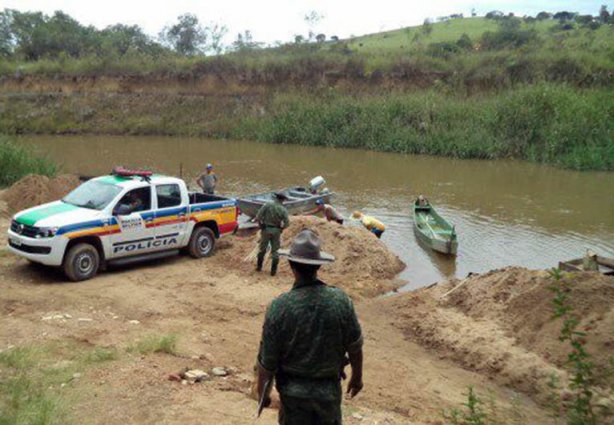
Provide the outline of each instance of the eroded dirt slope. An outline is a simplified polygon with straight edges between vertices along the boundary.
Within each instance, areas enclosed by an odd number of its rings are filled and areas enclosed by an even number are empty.
[[[463,281],[455,280],[388,300],[389,306],[398,320],[395,324],[404,334],[406,338],[432,350],[444,358],[450,359],[466,368],[488,376],[495,381],[530,396],[537,402],[546,405],[552,392],[549,386],[552,375],[557,375],[563,384],[568,377],[564,367],[570,349],[569,344],[558,341],[563,319],[553,319],[552,293],[549,287],[554,283],[546,271],[532,271],[520,268],[508,268],[470,277]],[[579,329],[588,333],[586,347],[599,371],[609,370],[612,361],[614,341],[614,278],[592,273],[578,273],[565,277],[571,283],[570,302],[580,320]],[[614,399],[612,395],[613,381],[611,375],[599,372],[597,394],[596,399],[611,406]]]

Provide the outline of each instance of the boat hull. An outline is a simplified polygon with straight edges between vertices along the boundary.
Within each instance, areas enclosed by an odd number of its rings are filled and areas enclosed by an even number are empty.
[[[585,260],[582,258],[570,260],[559,262],[559,268],[564,271],[573,272],[577,272],[584,271],[583,265]],[[605,257],[597,256],[598,272],[605,275],[614,275],[614,259],[610,259]]]
[[[318,194],[311,194],[299,188],[293,188],[280,191],[290,198],[282,203],[287,208],[289,215],[298,215],[310,212],[316,209],[318,200],[322,200],[328,204],[334,196],[334,192],[330,192]],[[262,206],[266,203],[274,199],[275,192],[268,192],[240,198],[236,201],[242,213],[249,217],[255,217]]]
[[[454,229],[446,220],[439,216],[431,206],[425,207],[421,207],[414,205],[414,231],[419,241],[431,249],[440,253],[448,255],[456,255],[458,250],[458,242]]]
[[[458,241],[450,241],[434,240],[430,238],[422,232],[414,225],[414,231],[420,243],[433,250],[446,255],[457,255],[458,247]]]

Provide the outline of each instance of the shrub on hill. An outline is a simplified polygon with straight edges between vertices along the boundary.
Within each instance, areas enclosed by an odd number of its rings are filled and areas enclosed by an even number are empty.
[[[521,29],[521,22],[519,18],[507,17],[499,20],[499,29],[493,32],[489,31],[484,33],[481,39],[482,47],[489,50],[499,50],[507,48],[517,48],[537,39],[537,33],[534,29],[524,30]]]

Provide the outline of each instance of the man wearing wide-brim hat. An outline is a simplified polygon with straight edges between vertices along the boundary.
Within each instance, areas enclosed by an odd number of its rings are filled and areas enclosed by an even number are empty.
[[[270,243],[272,260],[271,273],[272,277],[276,275],[279,261],[278,251],[280,247],[281,237],[283,230],[289,226],[288,210],[283,205],[283,201],[288,199],[282,192],[274,193],[274,200],[263,205],[258,212],[254,220],[259,223],[261,230],[259,246],[259,252],[257,258],[257,271],[261,271],[262,269],[267,249]]]
[[[342,397],[341,380],[348,356],[353,371],[347,390],[352,398],[362,390],[362,338],[361,329],[351,300],[341,289],[327,285],[317,278],[319,267],[334,262],[334,256],[321,251],[321,241],[312,230],[304,230],[296,236],[289,250],[280,250],[280,255],[287,257],[295,279],[292,289],[276,298],[269,307],[266,314],[258,357],[258,392],[260,399],[269,403],[268,394],[264,394],[267,383],[274,375],[281,402],[279,424],[341,424],[341,403]]]

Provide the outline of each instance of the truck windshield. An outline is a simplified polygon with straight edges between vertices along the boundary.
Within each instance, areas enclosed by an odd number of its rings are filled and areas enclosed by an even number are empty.
[[[104,209],[121,191],[121,187],[115,185],[94,180],[91,180],[81,185],[64,197],[62,201],[66,203],[80,207],[98,210]]]

